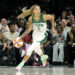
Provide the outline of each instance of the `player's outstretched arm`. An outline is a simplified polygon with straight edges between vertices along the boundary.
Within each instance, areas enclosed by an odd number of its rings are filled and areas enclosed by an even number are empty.
[[[55,32],[54,25],[54,17],[52,15],[48,14],[46,15],[43,16],[43,17],[45,21],[48,20],[50,20],[52,24],[52,32],[54,33]]]
[[[20,37],[22,38],[30,33],[33,27],[32,26],[32,17],[33,16],[29,17],[28,23],[29,23],[28,27],[25,31]]]

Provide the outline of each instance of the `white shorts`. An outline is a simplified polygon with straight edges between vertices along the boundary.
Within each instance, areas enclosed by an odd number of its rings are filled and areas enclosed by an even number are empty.
[[[33,43],[31,45],[28,49],[26,54],[29,56],[31,55],[33,51],[37,53],[38,55],[42,55],[43,53],[41,49],[41,45],[45,42],[47,41],[47,37],[40,38],[40,36],[36,37],[36,39],[33,39]],[[41,41],[40,42],[40,40],[41,40]]]
[[[33,42],[32,44],[28,49],[26,54],[29,56],[31,56],[31,55],[33,51],[37,53],[38,55],[42,55],[43,53],[41,49],[41,47],[40,42]]]

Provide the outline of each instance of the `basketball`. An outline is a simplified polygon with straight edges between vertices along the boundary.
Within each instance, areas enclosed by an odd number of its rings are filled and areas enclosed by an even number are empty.
[[[22,47],[23,45],[23,40],[20,38],[15,38],[13,42],[13,45],[18,48]]]

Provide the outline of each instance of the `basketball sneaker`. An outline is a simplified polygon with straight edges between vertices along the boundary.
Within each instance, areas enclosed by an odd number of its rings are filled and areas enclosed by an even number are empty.
[[[22,61],[16,68],[17,71],[20,71],[24,65],[24,63]]]
[[[43,55],[45,56],[41,57],[41,59],[43,67],[46,67],[47,63],[48,56],[47,55]]]

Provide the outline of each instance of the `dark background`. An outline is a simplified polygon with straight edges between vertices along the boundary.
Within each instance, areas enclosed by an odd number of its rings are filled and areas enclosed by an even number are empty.
[[[74,9],[75,7],[75,0],[0,0],[0,18],[4,18],[3,17],[7,18],[12,15],[16,15],[16,10],[18,10],[23,7],[25,6],[29,7],[28,8],[34,4],[39,4],[44,12],[45,9],[46,10],[48,14],[49,13],[53,13],[57,15],[57,16],[60,15],[63,10],[68,9],[66,10],[71,9],[73,11],[75,11]]]

